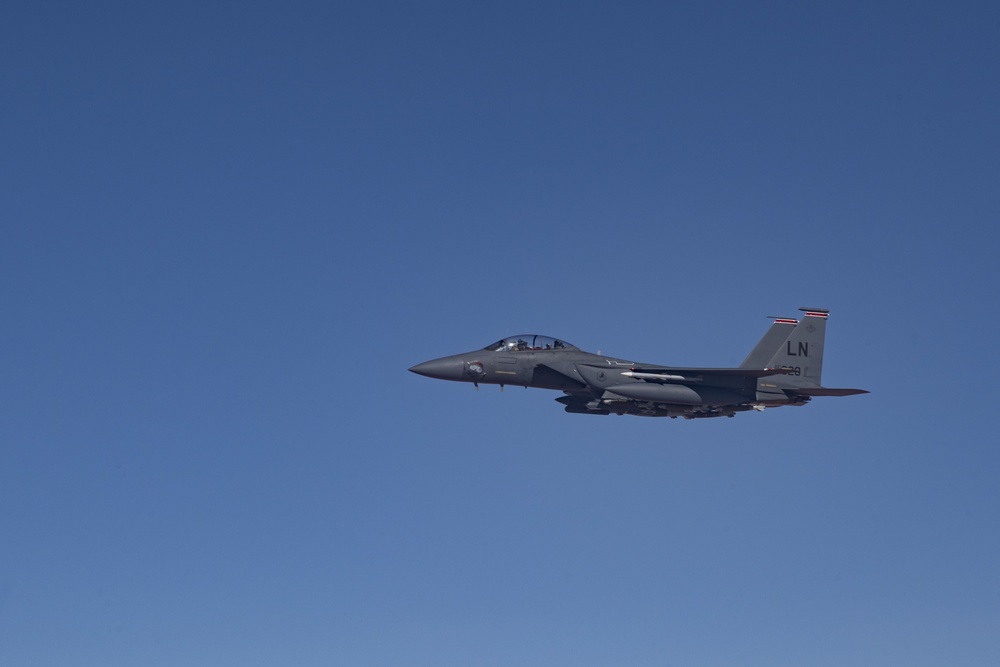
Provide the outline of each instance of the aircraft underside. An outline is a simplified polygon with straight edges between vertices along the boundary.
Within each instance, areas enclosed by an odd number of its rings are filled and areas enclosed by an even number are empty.
[[[610,414],[693,419],[719,417],[733,417],[736,413],[754,410],[761,411],[770,407],[779,407],[783,405],[802,405],[809,401],[809,397],[803,396],[791,401],[778,402],[744,403],[724,406],[688,405],[675,405],[646,401],[619,399],[611,397],[599,398],[569,394],[555,399],[564,405],[566,412],[576,414],[606,415]]]

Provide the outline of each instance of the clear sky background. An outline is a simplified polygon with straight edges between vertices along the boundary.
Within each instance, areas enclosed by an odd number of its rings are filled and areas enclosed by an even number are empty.
[[[23,3],[6,8],[0,27],[0,308],[0,663],[7,665],[995,665],[1000,663],[1000,443],[997,438],[1000,169],[1000,11],[995,3],[570,3]],[[408,366],[527,331],[560,337],[585,349],[660,364],[736,366],[768,326],[767,315],[796,316],[799,305],[830,308],[824,383],[873,393],[722,419],[694,421],[566,415],[552,392],[446,383],[412,375]]]

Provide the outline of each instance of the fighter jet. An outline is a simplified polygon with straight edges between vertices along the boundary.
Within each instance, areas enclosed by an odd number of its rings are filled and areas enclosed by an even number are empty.
[[[569,413],[601,415],[615,414],[692,419],[731,416],[739,412],[785,406],[801,406],[818,396],[844,396],[869,393],[863,389],[828,388],[821,385],[824,338],[829,310],[818,308],[800,308],[805,313],[801,319],[777,318],[738,368],[686,368],[647,364],[586,352],[562,340],[535,334],[509,336],[478,350],[423,362],[408,370],[432,378],[480,384],[513,385],[562,391],[564,395],[556,399]]]

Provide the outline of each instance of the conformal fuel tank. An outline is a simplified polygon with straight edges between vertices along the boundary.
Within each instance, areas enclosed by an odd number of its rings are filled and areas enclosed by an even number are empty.
[[[700,404],[704,402],[699,393],[687,386],[671,384],[661,384],[642,382],[615,385],[607,388],[608,391],[623,397],[638,400],[675,404]]]

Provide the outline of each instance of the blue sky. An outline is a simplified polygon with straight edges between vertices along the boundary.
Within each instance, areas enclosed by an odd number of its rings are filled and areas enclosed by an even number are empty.
[[[1000,658],[1000,461],[995,434],[998,222],[1000,13],[991,3],[613,3],[363,3],[172,3],[28,4],[7,9],[1,26],[0,301],[4,315],[0,421],[0,663],[23,665],[330,665],[995,665]],[[830,307],[824,384],[868,388],[872,394],[716,420],[683,421],[565,415],[552,392],[435,382],[406,372],[408,366],[527,330],[557,336],[586,349],[667,365],[737,365],[776,315],[794,316],[798,306]]]

